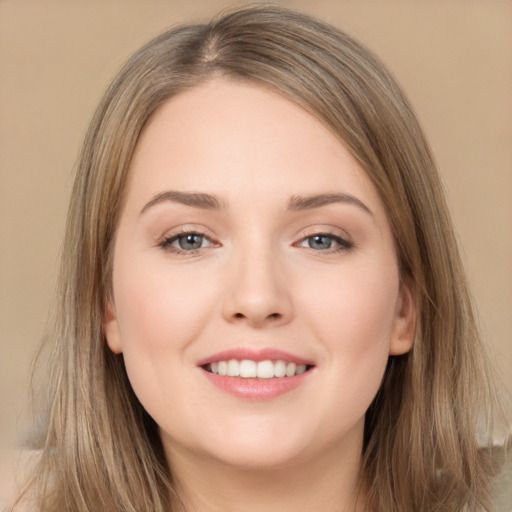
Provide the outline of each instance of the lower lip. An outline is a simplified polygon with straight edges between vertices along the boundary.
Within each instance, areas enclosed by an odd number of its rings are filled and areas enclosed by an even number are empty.
[[[268,379],[246,378],[222,376],[217,374],[210,373],[203,369],[201,369],[210,382],[223,391],[238,398],[257,400],[269,400],[275,398],[291,391],[297,388],[307,379],[311,371],[309,370],[302,374],[291,377],[272,378]]]

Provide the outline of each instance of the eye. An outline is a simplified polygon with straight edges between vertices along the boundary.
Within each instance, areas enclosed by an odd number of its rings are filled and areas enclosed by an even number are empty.
[[[316,233],[301,240],[298,244],[298,246],[312,249],[316,251],[335,252],[351,249],[354,245],[350,242],[337,235],[326,233]]]
[[[167,237],[163,241],[160,245],[166,250],[174,252],[193,252],[203,248],[213,246],[214,244],[207,236],[201,233],[193,232],[181,232],[181,233]]]

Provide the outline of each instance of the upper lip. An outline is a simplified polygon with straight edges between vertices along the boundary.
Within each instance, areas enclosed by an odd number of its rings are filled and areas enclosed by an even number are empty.
[[[196,366],[202,366],[220,361],[237,360],[252,360],[257,362],[267,360],[274,360],[272,361],[282,360],[286,362],[292,362],[298,365],[302,364],[307,365],[313,365],[312,361],[300,357],[291,353],[281,350],[273,348],[267,348],[257,349],[246,347],[239,347],[215,353],[198,361]]]

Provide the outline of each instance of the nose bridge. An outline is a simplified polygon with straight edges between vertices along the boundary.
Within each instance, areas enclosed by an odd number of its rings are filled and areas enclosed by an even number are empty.
[[[286,322],[290,319],[292,310],[290,292],[283,263],[272,244],[267,239],[266,243],[254,243],[242,244],[234,249],[230,263],[231,269],[230,287],[225,298],[224,309],[224,316],[231,321],[244,321],[253,326],[258,326],[269,323],[274,324],[281,324]]]

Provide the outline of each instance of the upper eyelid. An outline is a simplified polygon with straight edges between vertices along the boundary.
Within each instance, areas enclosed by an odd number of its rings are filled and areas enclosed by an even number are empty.
[[[311,228],[307,228],[302,230],[300,235],[302,239],[308,238],[314,236],[322,235],[342,239],[348,242],[352,241],[352,236],[346,231],[340,228],[331,227],[323,228],[317,228],[313,227]]]
[[[212,240],[216,238],[215,236],[211,234],[211,231],[202,226],[196,227],[193,224],[189,225],[178,226],[174,228],[167,230],[159,237],[161,240],[170,239],[189,234],[196,234]]]
[[[183,236],[192,235],[197,235],[202,237],[210,242],[215,245],[220,242],[215,241],[213,237],[208,235],[204,232],[196,230],[185,230],[181,231],[175,233],[164,235],[161,240],[162,243],[168,243],[176,240]]]
[[[215,245],[222,245],[218,237],[209,233],[210,230],[203,227],[197,228],[190,226],[183,226],[175,230],[171,230],[163,235],[158,240],[159,244],[166,242],[173,241],[177,239],[181,236],[192,234],[196,234],[205,238]],[[306,239],[319,235],[329,237],[340,240],[348,244],[353,245],[352,237],[345,231],[339,228],[323,229],[306,228],[302,230],[300,234],[292,244],[293,245],[298,244]]]
[[[164,235],[158,242],[157,247],[165,252],[183,256],[191,256],[199,253],[200,251],[220,246],[221,244],[217,242],[207,235],[196,230],[187,230],[168,235]],[[178,246],[174,245],[182,236],[186,236],[189,235],[197,235],[208,241],[208,244],[204,247],[188,249],[184,249]]]
[[[316,253],[325,255],[352,250],[355,246],[351,236],[346,233],[343,234],[335,233],[330,230],[314,230],[310,232],[304,232],[302,237],[297,241],[292,244],[296,247],[300,247],[314,251]],[[320,250],[306,247],[302,245],[305,241],[316,236],[324,236],[331,239],[335,242],[335,246],[327,249]]]
[[[211,238],[204,232],[199,230],[193,229],[184,229],[179,231],[170,233],[171,234],[166,234],[162,237],[168,239],[179,238],[180,236],[191,235],[196,235],[203,236],[206,238]]]
[[[343,242],[348,245],[348,244],[352,245],[352,242],[346,238],[342,236],[333,233],[325,232],[317,232],[302,237],[298,242],[299,243],[303,242],[303,241],[316,236],[323,236],[327,238],[330,238],[338,242],[338,243]]]

